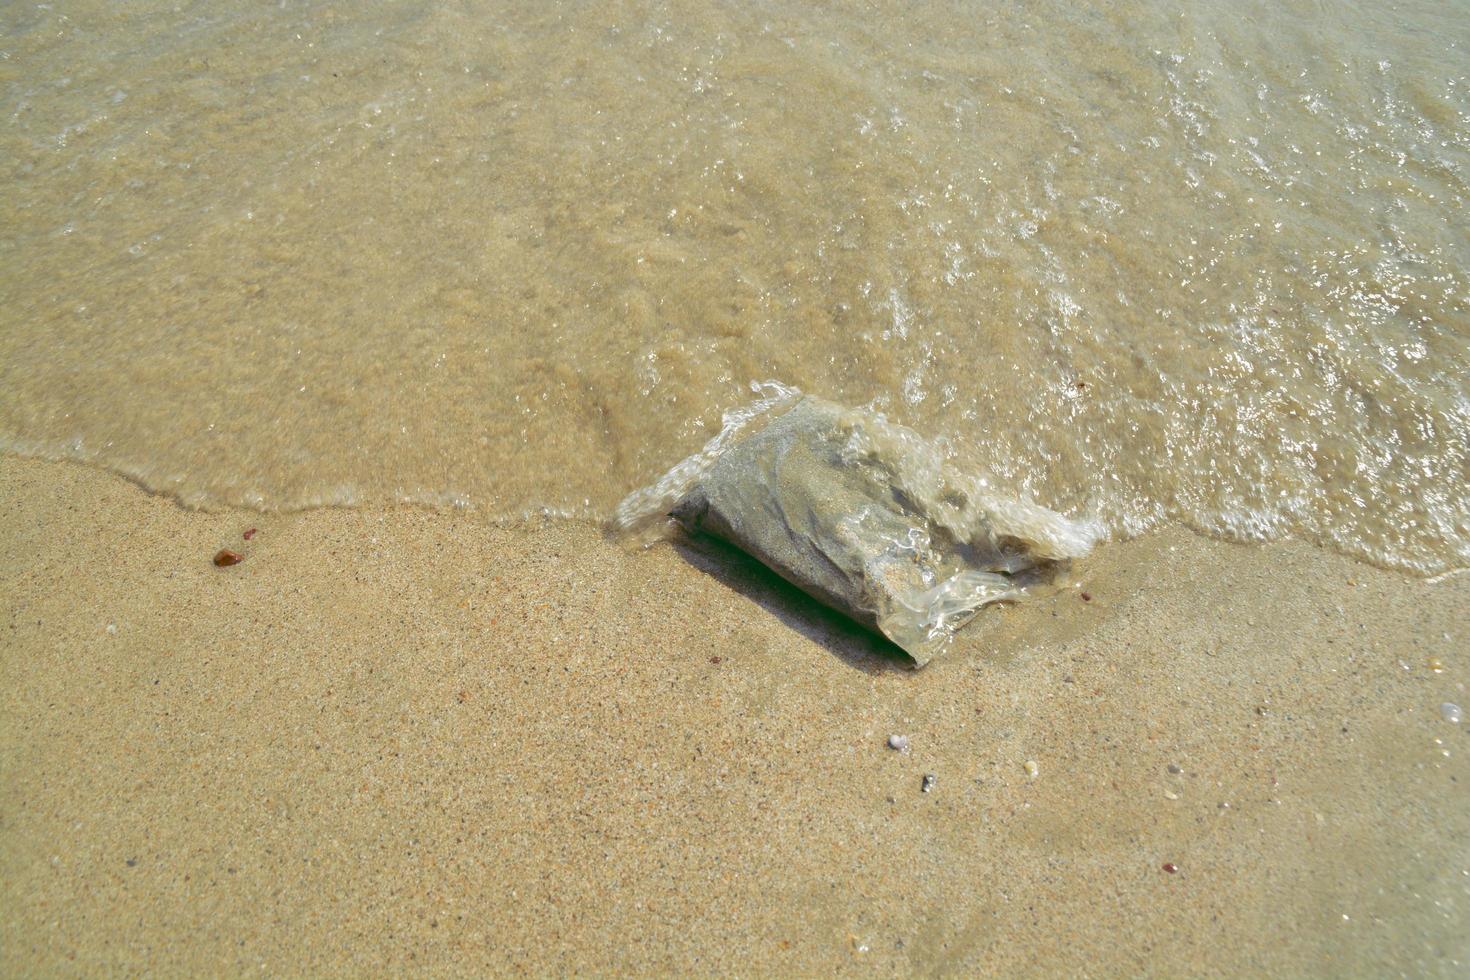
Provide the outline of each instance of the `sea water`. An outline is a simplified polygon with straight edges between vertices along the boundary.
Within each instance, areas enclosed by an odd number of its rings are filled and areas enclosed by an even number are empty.
[[[1305,0],[933,3],[699,2],[108,3],[82,0],[0,7],[0,449],[100,464],[190,505],[278,509],[401,502],[474,507],[497,519],[547,513],[600,518],[719,431],[722,412],[751,400],[750,382],[771,378],[909,425],[999,496],[1057,511],[1122,538],[1169,521],[1244,541],[1300,536],[1382,564],[1430,574],[1470,564],[1470,12],[1464,0],[1321,4]]]

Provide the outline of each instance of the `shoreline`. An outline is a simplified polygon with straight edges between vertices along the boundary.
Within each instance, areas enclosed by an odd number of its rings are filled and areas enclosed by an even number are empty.
[[[1470,726],[1441,718],[1442,701],[1470,707],[1470,578],[1413,579],[1300,543],[1229,545],[1176,528],[1101,549],[1077,567],[1079,588],[981,615],[942,658],[915,673],[857,626],[821,609],[748,560],[664,546],[631,553],[580,522],[514,527],[416,508],[266,514],[188,511],[119,477],[78,464],[0,457],[0,592],[9,640],[0,687],[0,869],[8,914],[0,931],[4,973],[96,972],[557,971],[802,973],[875,968],[883,972],[1457,974],[1469,959]],[[239,566],[215,569],[209,558],[226,546],[246,555]],[[890,733],[910,737],[907,755],[886,748]]]

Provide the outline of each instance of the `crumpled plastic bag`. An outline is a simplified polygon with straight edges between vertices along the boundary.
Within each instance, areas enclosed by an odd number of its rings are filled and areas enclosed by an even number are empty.
[[[740,548],[813,597],[885,635],[922,667],[987,603],[1020,598],[1039,581],[1050,577],[1069,559],[1086,554],[1099,534],[1095,525],[1071,520],[1037,505],[999,497],[949,467],[937,447],[873,412],[852,409],[769,382],[766,399],[726,417],[725,429],[703,451],[680,464],[658,484],[625,499],[613,523],[629,529],[665,513],[690,534],[707,534]]]

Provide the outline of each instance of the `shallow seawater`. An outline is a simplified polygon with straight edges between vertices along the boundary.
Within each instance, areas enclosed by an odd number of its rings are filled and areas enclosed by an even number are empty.
[[[512,517],[540,511],[600,516],[718,432],[722,410],[750,400],[750,381],[773,378],[889,417],[942,440],[957,464],[1003,493],[1101,523],[1119,537],[1171,520],[1235,539],[1302,536],[1382,564],[1435,573],[1470,561],[1470,3],[1181,3],[752,4],[201,3],[15,3],[0,10],[0,151],[7,186],[0,213],[0,446],[16,452],[94,461],[190,504],[293,508],[409,500]]]

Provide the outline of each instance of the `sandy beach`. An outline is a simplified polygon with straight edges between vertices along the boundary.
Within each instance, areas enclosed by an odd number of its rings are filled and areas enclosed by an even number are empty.
[[[1462,975],[1470,958],[1470,727],[1445,720],[1441,703],[1470,703],[1470,577],[1427,583],[1292,542],[1243,548],[1175,530],[1102,548],[1058,595],[985,613],[944,658],[915,673],[896,654],[736,555],[666,547],[630,552],[587,523],[494,527],[472,515],[413,510],[323,510],[285,516],[191,511],[89,467],[0,458],[0,596],[6,640],[0,698],[0,972],[18,975],[312,973],[751,973]],[[230,569],[210,563],[221,547],[245,556]],[[909,737],[907,754],[886,747],[891,733]]]
[[[0,976],[825,975],[1470,977],[1470,85],[1470,5],[1207,0],[645,3],[114,3],[0,5],[0,160],[0,905]],[[920,671],[902,653],[729,547],[687,539],[640,548],[623,538],[671,515],[748,549],[924,658],[938,632],[997,595],[946,651]]]

